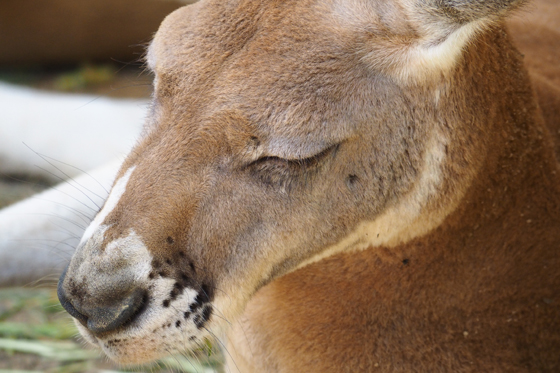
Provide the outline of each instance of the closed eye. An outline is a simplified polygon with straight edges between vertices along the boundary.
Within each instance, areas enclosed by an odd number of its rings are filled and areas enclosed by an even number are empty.
[[[288,191],[297,185],[310,185],[314,175],[320,170],[320,166],[325,163],[327,157],[335,152],[338,147],[338,144],[329,147],[313,156],[300,159],[289,159],[273,156],[269,156],[263,157],[251,163],[244,167],[254,178],[267,186],[278,188],[282,190]]]
[[[250,163],[245,167],[250,167],[262,165],[267,163],[280,164],[284,164],[288,166],[296,167],[301,168],[307,168],[316,166],[329,154],[334,151],[338,148],[339,144],[335,144],[314,155],[310,157],[298,159],[288,159],[275,156],[268,156],[262,157]]]

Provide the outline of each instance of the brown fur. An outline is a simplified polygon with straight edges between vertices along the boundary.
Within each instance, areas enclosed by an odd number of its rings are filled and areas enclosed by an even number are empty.
[[[322,261],[278,279],[258,292],[248,305],[232,346],[247,344],[243,355],[252,359],[246,371],[287,372],[305,371],[328,372],[386,371],[467,372],[554,372],[560,369],[558,354],[560,346],[560,275],[559,269],[560,215],[560,199],[550,193],[558,190],[559,182],[556,163],[546,146],[548,135],[544,129],[518,124],[495,129],[489,142],[494,145],[480,174],[458,209],[436,230],[427,236],[393,248],[378,248],[352,254],[342,254]],[[243,357],[233,355],[238,365]],[[525,92],[523,100],[530,100],[529,92]]]
[[[511,44],[501,19],[522,2],[329,0],[329,1],[208,1],[175,12],[163,24],[150,48],[147,60],[156,74],[154,106],[143,138],[124,163],[115,188],[124,192],[101,226],[81,244],[58,288],[62,303],[82,321],[82,332],[91,341],[100,345],[114,360],[140,362],[180,348],[209,335],[211,328],[229,328],[229,367],[243,372],[461,371],[556,371],[560,369],[560,176],[549,129],[559,127],[547,116],[547,130],[519,54]],[[108,310],[135,304],[127,321],[111,328],[96,329],[86,322],[99,319],[98,304],[106,304]],[[203,304],[221,317],[206,317],[203,329],[180,329],[192,323],[184,307]],[[127,250],[137,250],[136,260],[151,260],[152,271],[146,278],[136,276],[139,264],[133,264]],[[204,302],[187,297],[186,289],[205,294]],[[107,322],[127,319],[110,310]],[[146,296],[135,303],[134,292]],[[166,285],[176,282],[169,296]],[[113,246],[121,242],[122,255]],[[115,266],[115,275],[106,266]]]
[[[240,324],[236,326],[230,352],[240,349],[241,355],[232,354],[232,358],[242,371],[291,372],[301,371],[330,372],[380,371],[385,372],[555,372],[560,370],[558,354],[560,350],[560,208],[558,166],[550,151],[551,141],[560,134],[560,30],[553,29],[560,16],[560,8],[554,1],[543,1],[511,22],[514,38],[527,53],[525,60],[529,67],[548,129],[542,127],[532,104],[532,92],[516,92],[507,107],[530,108],[528,116],[500,123],[502,128],[489,131],[490,153],[476,183],[472,185],[461,205],[439,228],[427,236],[394,248],[380,248],[332,257],[278,279],[258,292],[249,303]]]
[[[528,10],[508,21],[514,42],[524,54],[524,62],[529,70],[533,86],[536,92],[538,103],[550,132],[550,136],[555,143],[557,159],[560,159],[560,21],[560,8],[556,0],[540,0],[528,6]]]

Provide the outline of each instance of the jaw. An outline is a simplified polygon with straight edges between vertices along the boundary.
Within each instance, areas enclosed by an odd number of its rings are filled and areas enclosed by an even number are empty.
[[[221,330],[221,325],[216,325],[213,319],[214,314],[208,310],[216,308],[210,304],[200,305],[196,304],[197,291],[188,291],[175,301],[173,307],[164,308],[150,303],[143,312],[136,319],[116,330],[108,333],[95,334],[76,321],[79,332],[87,342],[101,349],[111,360],[123,364],[139,364],[148,363],[172,354],[194,350]]]

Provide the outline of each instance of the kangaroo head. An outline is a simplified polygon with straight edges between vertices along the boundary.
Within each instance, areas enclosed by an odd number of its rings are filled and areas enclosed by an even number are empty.
[[[487,68],[498,31],[491,28],[510,10],[520,6],[520,0],[319,0],[290,1],[206,0],[173,12],[163,23],[148,51],[147,62],[155,76],[153,101],[143,136],[123,164],[106,203],[87,230],[59,285],[59,297],[64,307],[78,320],[81,334],[115,360],[129,363],[150,360],[180,350],[191,349],[235,320],[255,291],[275,278],[337,252],[396,245],[433,230],[453,210],[476,173],[484,155],[485,133],[498,112],[484,87],[504,77]]]

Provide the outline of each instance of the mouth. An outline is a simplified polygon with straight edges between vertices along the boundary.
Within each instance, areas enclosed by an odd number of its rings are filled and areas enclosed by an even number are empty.
[[[135,289],[127,295],[118,303],[109,304],[105,307],[97,307],[89,309],[85,312],[77,309],[67,297],[59,281],[57,293],[60,302],[63,308],[87,330],[92,335],[98,336],[125,328],[145,310],[148,306],[148,295],[146,291],[140,288]]]
[[[100,348],[111,359],[122,364],[140,364],[150,362],[171,354],[196,349],[211,335],[207,326],[212,317],[213,306],[208,303],[204,304],[197,301],[197,294],[193,291],[175,302],[172,307],[148,307],[137,317],[113,331],[101,333],[94,332],[76,319],[76,324],[81,334],[87,342]]]
[[[74,317],[78,330],[87,342],[101,349],[110,359],[123,364],[141,364],[150,362],[175,353],[194,350],[204,344],[207,339],[212,339],[213,334],[210,329],[215,309],[211,289],[205,286],[198,288],[185,287],[170,278],[160,278],[151,282],[145,291],[140,287],[112,303],[105,302],[102,307],[80,307],[83,303],[72,301],[72,294],[67,296],[69,286],[65,286],[66,271],[61,277],[58,290],[59,299],[64,308]]]

